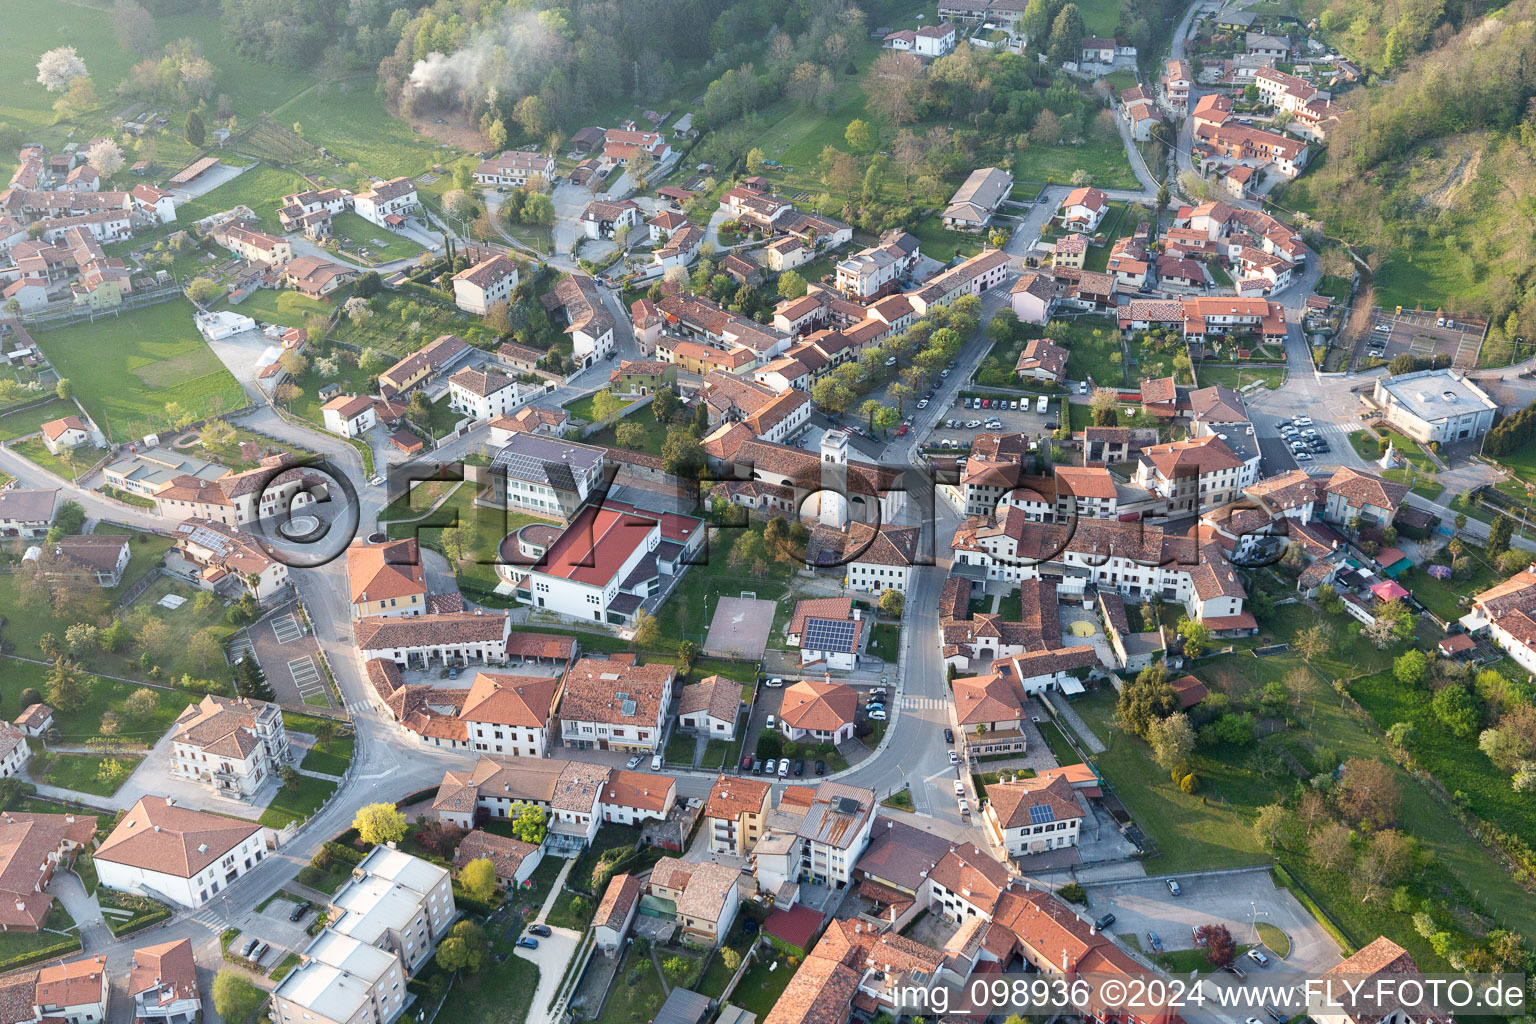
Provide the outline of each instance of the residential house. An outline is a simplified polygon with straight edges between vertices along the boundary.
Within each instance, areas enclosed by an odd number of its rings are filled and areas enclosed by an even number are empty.
[[[620,230],[633,229],[639,225],[641,219],[639,206],[631,200],[608,201],[594,200],[587,205],[580,218],[580,223],[585,237],[593,240],[614,238]]]
[[[860,653],[867,639],[861,610],[853,606],[852,598],[808,598],[797,603],[787,628],[788,645],[801,649],[801,666],[824,665],[828,670],[851,671],[857,667]]]
[[[858,700],[856,692],[846,684],[801,680],[791,684],[784,690],[779,715],[783,732],[791,742],[840,743],[853,738]],[[813,634],[817,627],[817,620],[811,619],[803,628]]]
[[[5,931],[39,932],[55,900],[47,890],[56,869],[61,865],[69,866],[78,851],[89,848],[93,842],[97,820],[94,816],[69,814],[43,814],[19,811],[0,812],[0,898],[0,925]],[[27,746],[22,729],[11,729],[20,740],[6,740],[25,750]],[[17,752],[13,749],[6,757],[13,763]]]
[[[433,664],[500,664],[505,662],[511,621],[505,616],[464,611],[428,613],[416,616],[371,616],[357,619],[354,624],[354,639],[364,661],[375,658],[387,660],[403,668],[425,668]]]
[[[106,1021],[108,1000],[107,959],[103,954],[71,962],[50,964],[37,971],[33,1008],[37,1021],[61,1021],[65,1024],[102,1024]]]
[[[404,1011],[405,982],[409,979],[398,950],[380,948],[325,927],[301,953],[301,963],[277,983],[272,995],[271,1013],[274,1024],[391,1024]]]
[[[712,739],[734,740],[736,732],[736,723],[740,712],[742,685],[734,680],[718,675],[711,675],[698,682],[682,686],[678,715],[678,727]]]
[[[236,254],[252,263],[281,268],[295,257],[289,241],[249,228],[236,220],[215,228],[212,233],[214,239]]]
[[[339,395],[327,402],[321,407],[323,423],[327,429],[341,436],[349,438],[358,437],[377,425],[376,400],[367,395]]]
[[[475,676],[457,718],[464,723],[471,748],[480,753],[544,758],[550,748],[550,727],[560,688],[558,678],[479,672]]]
[[[583,368],[612,356],[615,350],[614,334],[615,320],[603,301],[593,278],[578,274],[568,274],[557,280],[553,293],[541,297],[551,313],[563,313],[567,325],[564,332],[571,336],[573,357]]]
[[[494,308],[504,305],[509,301],[519,279],[518,264],[504,255],[496,254],[454,275],[452,279],[455,303],[462,310],[479,315],[486,315]]]
[[[356,213],[377,227],[398,231],[405,226],[406,218],[419,207],[416,185],[411,178],[397,177],[386,181],[378,182],[366,189],[353,195],[353,206]]]
[[[1169,103],[1176,113],[1183,113],[1188,105],[1189,93],[1193,79],[1189,63],[1182,59],[1170,59],[1166,63],[1160,79]]]
[[[134,1019],[152,1024],[194,1024],[202,1009],[196,966],[190,938],[136,948],[132,952],[127,994],[134,1000]]]
[[[248,593],[259,602],[265,602],[279,594],[290,582],[287,565],[271,557],[254,538],[222,522],[203,518],[188,518],[175,527],[175,549],[182,558],[198,568],[192,581],[203,589],[229,594]]]
[[[615,952],[623,942],[638,909],[644,885],[638,877],[627,873],[619,873],[612,877],[594,915],[592,926],[596,945],[605,951]]]
[[[417,972],[431,954],[435,943],[444,935],[457,916],[449,870],[386,845],[376,845],[353,869],[351,878],[334,893],[327,908],[327,931],[397,954],[407,974]]]
[[[842,574],[848,587],[874,593],[889,589],[904,593],[913,568],[923,562],[919,551],[920,533],[919,528],[851,522],[841,529],[818,525],[813,530],[807,546],[807,566],[813,568],[832,568]]]
[[[284,266],[282,279],[283,284],[310,298],[321,298],[334,292],[355,279],[361,272],[327,260],[306,256],[293,259]]]
[[[664,821],[676,806],[676,780],[669,776],[612,768],[600,792],[598,808],[602,821],[625,825],[637,825],[647,821]]]
[[[711,862],[695,863],[664,856],[653,868],[647,887],[648,894],[655,898],[672,902],[675,906],[676,919],[682,933],[689,941],[714,946],[723,941],[735,917],[740,902],[737,888],[738,870],[731,866]]]
[[[1021,322],[1041,325],[1049,321],[1054,313],[1060,296],[1060,288],[1051,276],[1026,270],[1015,282],[1011,289],[1010,301],[1012,309]]]
[[[455,335],[446,334],[439,336],[419,351],[402,359],[379,375],[380,395],[387,400],[393,400],[407,394],[413,389],[466,358],[474,350],[467,342]]]
[[[676,677],[676,667],[664,663],[637,665],[633,655],[604,659],[582,658],[567,670],[559,706],[563,745],[579,749],[607,749],[650,753],[659,749]]]
[[[1141,452],[1133,482],[1155,493],[1162,498],[1170,515],[1202,512],[1234,500],[1242,490],[1258,480],[1260,457],[1256,444],[1246,458],[1235,451],[1228,442],[1237,440],[1235,434],[1213,434],[1146,447]]]
[[[1066,349],[1047,339],[1037,338],[1027,342],[1013,370],[1023,380],[1036,380],[1061,384],[1066,380],[1066,367],[1069,354]]]
[[[514,379],[492,370],[462,367],[449,378],[449,405],[452,410],[477,421],[486,421],[513,411],[530,398],[531,393],[524,393]]]
[[[455,849],[453,859],[455,875],[468,864],[481,859],[488,860],[494,869],[497,885],[509,892],[523,884],[542,861],[542,847],[515,839],[474,828],[464,837]]]
[[[65,451],[77,448],[91,441],[91,433],[85,422],[79,416],[72,415],[44,423],[40,428],[44,444],[50,453],[58,455]]]
[[[1090,234],[1094,233],[1109,209],[1108,199],[1103,191],[1092,187],[1081,187],[1073,190],[1064,198],[1059,209],[1059,215],[1065,230]]]
[[[1435,1005],[1418,980],[1421,970],[1405,949],[1382,935],[1323,973],[1316,991],[1309,988],[1307,1014],[1318,1024],[1415,1024],[1449,1020],[1453,1017]],[[1408,980],[1415,982],[1418,998],[1403,1000],[1415,987],[1400,983]],[[1338,976],[1339,985],[1329,985],[1331,976]],[[1381,992],[1384,998],[1371,998],[1370,992]],[[1321,996],[1322,991],[1332,991],[1332,995],[1326,999]]]
[[[186,907],[199,907],[262,861],[267,852],[266,829],[258,824],[178,806],[172,799],[146,795],[123,813],[117,826],[95,851],[94,862],[101,885],[131,893],[147,891]]]
[[[233,699],[208,694],[201,702],[188,706],[172,725],[171,768],[173,776],[205,784],[218,796],[249,801],[278,776],[279,769],[291,760],[291,752],[279,705],[240,697]]]
[[[554,156],[525,151],[507,151],[481,161],[477,166],[473,175],[475,182],[482,185],[521,188],[535,175],[541,176],[546,183],[552,183],[557,173],[557,165]]]
[[[1071,786],[1063,775],[1049,771],[1033,778],[989,784],[985,787],[987,802],[983,815],[991,838],[1015,857],[1077,845],[1081,823],[1085,814]]]
[[[618,368],[610,373],[609,390],[614,394],[643,397],[664,389],[677,390],[677,369],[675,365],[662,361],[642,361],[622,360]]]
[[[28,735],[35,737],[44,735],[53,723],[54,710],[46,704],[38,703],[27,706],[15,720],[14,724]]]
[[[414,537],[374,544],[355,539],[346,551],[351,615],[354,620],[366,617],[414,616],[423,614],[427,609],[425,576],[417,541]]]
[[[1408,485],[1385,480],[1378,476],[1354,470],[1348,467],[1339,467],[1324,485],[1324,504],[1321,514],[1324,519],[1331,523],[1348,526],[1357,520],[1364,525],[1372,525],[1383,528],[1390,525],[1409,490]]]
[[[710,852],[746,857],[763,833],[770,808],[773,785],[767,780],[721,775],[712,787],[703,812],[708,832]]]

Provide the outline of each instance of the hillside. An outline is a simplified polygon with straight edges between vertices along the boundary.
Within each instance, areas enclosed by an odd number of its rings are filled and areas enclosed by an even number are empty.
[[[1341,124],[1329,136],[1326,157],[1276,196],[1281,205],[1319,219],[1326,234],[1349,242],[1371,259],[1381,304],[1436,307],[1490,317],[1497,330],[1489,337],[1495,357],[1509,337],[1536,335],[1536,276],[1530,273],[1536,213],[1536,125],[1528,106],[1536,87],[1532,58],[1536,53],[1531,0],[1522,0],[1451,35],[1447,28],[1436,34],[1439,43],[1409,62],[1391,79],[1347,95]]]

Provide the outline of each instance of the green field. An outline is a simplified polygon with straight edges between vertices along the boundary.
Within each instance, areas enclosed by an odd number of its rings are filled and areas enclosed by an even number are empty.
[[[1286,375],[1286,368],[1282,366],[1200,365],[1195,369],[1201,385],[1206,387],[1219,385],[1237,389],[1257,381],[1263,381],[1271,389],[1276,389],[1284,382]]]
[[[244,391],[193,326],[191,302],[179,299],[97,321],[34,334],[36,342],[62,376],[71,378],[76,396],[108,437],[118,440],[144,435],[169,426],[165,405],[173,401],[188,413],[200,417],[241,408],[248,402]]]
[[[288,101],[273,114],[273,119],[283,125],[302,124],[305,138],[318,142],[348,161],[360,164],[364,173],[382,178],[420,175],[445,156],[429,139],[412,132],[408,124],[389,115],[381,106],[371,76],[320,84]]]
[[[305,327],[309,317],[316,314],[328,317],[334,312],[335,295],[330,297],[332,301],[313,299],[291,289],[278,290],[262,288],[251,292],[237,305],[230,305],[227,301],[214,307],[230,309],[264,323],[274,323],[289,327]]]
[[[73,791],[101,796],[112,796],[137,766],[137,759],[130,757],[117,758],[127,771],[110,782],[98,777],[101,767],[111,756],[83,755],[60,753],[40,752],[35,755],[29,766],[29,775],[39,783]]]
[[[243,205],[249,207],[259,218],[262,230],[276,234],[283,233],[277,212],[283,196],[308,188],[308,184],[299,174],[264,164],[258,164],[247,169],[231,180],[177,208],[178,223],[184,225]]]
[[[304,820],[320,808],[336,789],[336,783],[330,781],[309,776],[301,776],[296,790],[281,788],[259,819],[261,824],[274,828],[281,828],[290,822]]]
[[[421,246],[405,236],[377,227],[355,213],[348,211],[335,216],[332,222],[336,236],[344,241],[343,247],[347,254],[366,249],[366,258],[376,263],[391,262],[413,256],[422,251]]]
[[[1103,188],[1140,188],[1139,183],[1131,170],[1122,144],[1118,138],[1112,141],[1101,142],[1089,139],[1077,146],[1065,145],[1033,145],[1015,157],[1013,169],[1014,178],[1023,181],[1065,184],[1077,170],[1087,171],[1093,185]]]
[[[56,398],[44,404],[28,409],[16,411],[0,416],[0,440],[9,440],[37,432],[42,423],[71,415],[76,415],[78,411],[72,402]]]
[[[1079,318],[1069,322],[1070,335],[1064,343],[1069,351],[1067,375],[1072,380],[1092,379],[1096,385],[1118,387],[1126,382],[1119,335],[1115,322],[1107,318]]]

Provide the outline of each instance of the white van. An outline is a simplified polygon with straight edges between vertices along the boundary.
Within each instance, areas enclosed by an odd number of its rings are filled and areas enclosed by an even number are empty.
[[[1046,413],[1048,406],[1048,396],[1042,395],[1037,398],[1037,412],[1042,413]]]
[[[660,771],[663,764],[663,759],[662,755],[658,753],[651,760],[651,770],[656,771]]]

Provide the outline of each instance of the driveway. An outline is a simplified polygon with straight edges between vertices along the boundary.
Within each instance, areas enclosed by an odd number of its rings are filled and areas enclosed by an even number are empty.
[[[81,881],[72,871],[59,871],[54,876],[47,890],[60,901],[78,926],[83,951],[88,953],[111,943],[113,938],[103,919],[101,910],[94,897],[87,894]]]
[[[1092,915],[1113,912],[1118,920],[1108,930],[1117,935],[1132,933],[1146,946],[1146,931],[1156,931],[1167,949],[1194,949],[1192,929],[1207,923],[1224,923],[1239,944],[1256,943],[1255,919],[1276,926],[1288,936],[1293,947],[1283,962],[1273,956],[1266,981],[1284,981],[1305,974],[1321,973],[1337,964],[1341,959],[1337,945],[1288,891],[1275,886],[1266,867],[1248,870],[1176,876],[1183,894],[1172,897],[1162,877],[1087,887]]]

